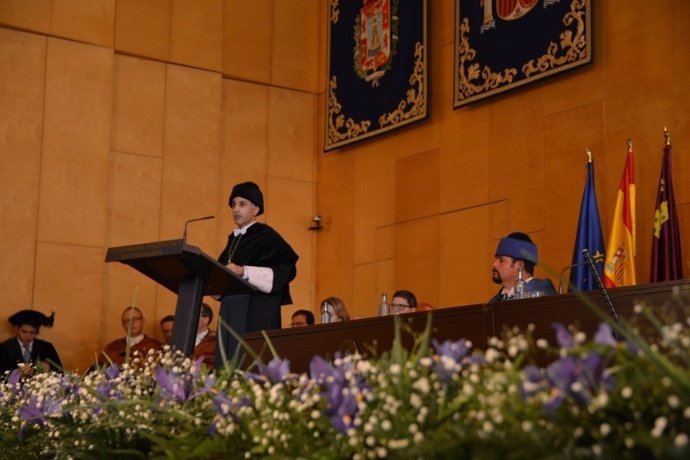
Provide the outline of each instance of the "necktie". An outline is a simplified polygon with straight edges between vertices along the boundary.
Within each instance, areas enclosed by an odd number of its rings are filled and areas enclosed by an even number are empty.
[[[28,345],[24,344],[23,345],[23,356],[24,362],[29,362],[31,359],[31,350]]]

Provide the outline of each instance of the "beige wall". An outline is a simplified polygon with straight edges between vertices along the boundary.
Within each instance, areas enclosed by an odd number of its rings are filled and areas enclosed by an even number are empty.
[[[107,247],[180,237],[185,219],[215,213],[216,220],[189,225],[189,242],[214,255],[222,248],[232,223],[225,202],[231,184],[254,179],[266,192],[266,221],[278,229],[301,255],[293,290],[294,306],[284,310],[284,325],[295,307],[315,308],[319,300],[333,294],[344,298],[353,315],[373,316],[381,292],[407,287],[436,307],[482,302],[493,293],[489,269],[497,239],[513,230],[528,231],[538,243],[544,264],[557,270],[570,263],[585,172],[585,148],[593,150],[600,210],[607,235],[626,151],[626,138],[632,137],[637,158],[638,274],[641,282],[649,278],[652,218],[665,125],[671,130],[675,156],[676,193],[682,229],[690,229],[690,40],[683,27],[690,22],[690,4],[684,0],[596,2],[594,13],[594,64],[458,110],[452,110],[454,0],[430,0],[430,117],[426,121],[325,155],[321,153],[326,59],[326,0],[91,0],[0,0],[0,252],[1,319],[25,306],[57,313],[56,327],[40,334],[56,344],[67,367],[84,369],[103,344],[122,334],[118,316],[135,295],[147,318],[146,332],[159,337],[157,319],[173,311],[175,297],[127,266],[102,262]],[[324,229],[315,233],[307,230],[315,213],[322,214]],[[682,235],[686,254],[690,251],[690,230]],[[0,338],[13,332],[5,323]],[[541,267],[538,276],[552,276]]]
[[[120,313],[134,299],[145,313],[147,334],[159,337],[158,319],[174,311],[176,296],[125,265],[103,263],[107,247],[179,238],[186,219],[213,214],[217,219],[189,225],[188,242],[215,256],[223,247],[232,224],[226,201],[233,182],[255,180],[264,190],[267,211],[263,220],[278,229],[300,255],[298,279],[291,286],[296,305],[310,307],[313,303],[313,233],[307,230],[314,214],[315,166],[320,4],[309,0],[256,0],[93,0],[0,0],[0,209],[2,213],[0,249],[5,255],[0,266],[0,317],[5,318],[22,307],[56,312],[56,327],[42,330],[40,335],[55,344],[67,368],[84,370],[106,342],[121,336]],[[0,338],[14,334],[3,318]],[[284,323],[288,322],[292,307],[284,310]],[[289,57],[299,53],[303,58],[298,64]],[[297,33],[292,28],[296,22],[304,23]]]

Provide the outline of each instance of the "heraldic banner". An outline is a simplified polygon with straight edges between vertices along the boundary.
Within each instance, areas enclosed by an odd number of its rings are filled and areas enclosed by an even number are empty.
[[[329,15],[328,76],[326,101],[325,152],[423,119],[427,116],[427,87],[426,0],[330,0]]]
[[[560,72],[589,63],[592,59],[591,0],[456,0],[454,104],[455,108]]]

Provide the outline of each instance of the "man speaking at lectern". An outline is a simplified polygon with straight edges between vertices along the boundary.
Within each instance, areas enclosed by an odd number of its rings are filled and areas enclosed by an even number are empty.
[[[221,297],[220,317],[240,336],[250,332],[281,328],[281,305],[292,303],[288,285],[296,277],[296,264],[298,256],[289,245],[276,231],[266,224],[256,222],[256,217],[264,213],[264,205],[262,192],[254,182],[244,182],[234,186],[229,197],[229,206],[237,228],[229,235],[227,245],[219,257],[219,262],[258,289],[250,294],[227,293]],[[222,348],[227,359],[232,359],[239,343],[226,329],[221,321],[218,326],[218,344],[215,361],[217,369],[223,366]]]

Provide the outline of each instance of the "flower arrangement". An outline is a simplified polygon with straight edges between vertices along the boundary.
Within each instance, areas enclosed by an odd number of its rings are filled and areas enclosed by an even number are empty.
[[[642,327],[603,323],[593,338],[555,323],[558,345],[532,339],[532,331],[507,330],[503,338],[492,338],[486,350],[476,350],[465,340],[438,342],[431,339],[431,319],[411,350],[402,348],[400,335],[404,329],[396,319],[396,339],[391,351],[369,360],[354,354],[331,361],[315,357],[307,374],[291,374],[288,362],[276,357],[266,365],[257,361],[248,371],[229,367],[214,374],[200,364],[172,351],[133,357],[131,363],[106,367],[82,376],[71,373],[37,372],[26,379],[15,370],[0,387],[0,456],[55,458],[356,458],[609,458],[617,454],[627,458],[690,458],[690,322],[685,315],[661,322],[649,309],[639,307],[640,316],[656,333],[643,332]]]

